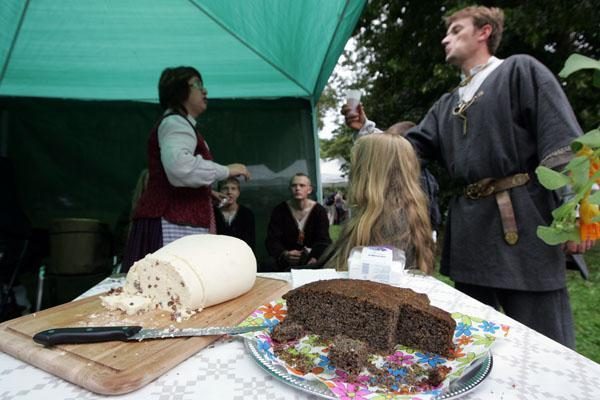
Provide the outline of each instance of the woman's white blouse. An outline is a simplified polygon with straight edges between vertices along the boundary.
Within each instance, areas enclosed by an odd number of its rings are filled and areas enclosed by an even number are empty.
[[[160,150],[161,161],[169,181],[174,187],[198,187],[210,185],[214,182],[227,178],[230,170],[225,166],[203,158],[200,154],[194,155],[197,144],[197,136],[192,126],[196,125],[195,119],[188,115],[189,122],[179,115],[172,115],[163,119],[158,129],[158,139]]]

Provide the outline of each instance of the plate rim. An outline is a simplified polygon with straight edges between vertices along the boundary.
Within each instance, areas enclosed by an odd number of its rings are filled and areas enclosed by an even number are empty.
[[[261,355],[256,345],[256,340],[244,337],[244,345],[256,363],[264,370],[269,373],[280,381],[304,392],[327,399],[334,400],[338,399],[325,384],[317,380],[307,380],[289,373],[282,365],[272,362]],[[474,377],[462,387],[449,392],[442,393],[432,399],[435,400],[446,400],[455,399],[463,396],[475,389],[478,386],[489,376],[493,366],[493,354],[489,348]]]

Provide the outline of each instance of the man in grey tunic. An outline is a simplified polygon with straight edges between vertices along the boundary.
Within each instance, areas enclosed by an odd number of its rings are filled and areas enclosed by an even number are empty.
[[[447,34],[442,41],[448,62],[460,68],[464,78],[459,87],[444,95],[434,104],[419,125],[409,131],[407,136],[423,161],[437,159],[452,178],[466,183],[465,194],[451,199],[440,272],[454,279],[457,289],[485,303],[504,310],[506,314],[545,335],[569,347],[574,348],[574,329],[566,285],[565,251],[585,252],[593,243],[570,243],[566,246],[548,246],[536,236],[537,225],[549,225],[552,218],[551,213],[559,204],[559,195],[543,188],[537,180],[534,171],[539,164],[557,169],[566,164],[572,156],[568,145],[581,134],[581,129],[561,87],[551,72],[534,58],[524,55],[516,55],[503,60],[493,56],[500,42],[503,26],[503,12],[498,8],[468,7],[446,18]],[[378,132],[359,105],[358,113],[349,113],[347,108],[342,109],[349,127],[360,130],[358,135]]]

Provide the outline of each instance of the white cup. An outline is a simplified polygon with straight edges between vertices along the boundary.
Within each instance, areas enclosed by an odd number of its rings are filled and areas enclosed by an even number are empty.
[[[353,113],[357,113],[357,107],[360,102],[361,96],[362,94],[360,90],[354,89],[350,89],[345,91],[346,99],[346,103],[350,109],[349,111]]]
[[[219,203],[217,207],[219,208],[223,208],[224,206],[228,204],[229,200],[228,198],[222,198]]]

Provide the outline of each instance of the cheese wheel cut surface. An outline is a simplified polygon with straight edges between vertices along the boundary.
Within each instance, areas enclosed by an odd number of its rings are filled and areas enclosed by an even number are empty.
[[[257,268],[256,259],[250,247],[243,241],[233,237],[221,235],[202,234],[185,236],[148,255],[134,264],[128,273],[122,292],[102,297],[102,304],[109,309],[120,309],[132,315],[153,308],[158,308],[175,312],[176,316],[185,318],[202,309],[237,297],[249,291],[255,283]]]

